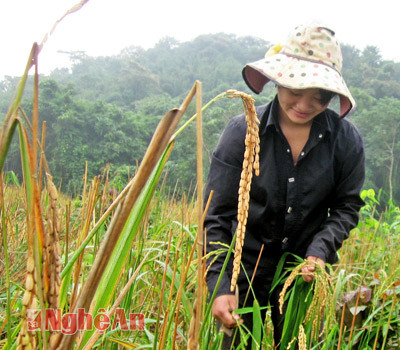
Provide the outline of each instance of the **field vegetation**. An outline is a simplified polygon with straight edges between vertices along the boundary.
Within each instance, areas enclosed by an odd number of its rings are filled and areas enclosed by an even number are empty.
[[[195,244],[197,230],[195,200],[166,190],[164,179],[156,190],[137,232],[129,246],[125,264],[121,269],[113,291],[109,290],[109,301],[107,305],[112,305],[121,291],[133,277],[133,281],[119,305],[127,312],[145,314],[145,330],[128,331],[123,329],[104,331],[92,348],[107,349],[138,348],[165,349],[187,349],[190,324],[193,320],[197,280],[197,264]],[[400,293],[399,238],[400,212],[398,207],[388,207],[383,213],[376,210],[376,198],[373,191],[365,191],[367,204],[363,209],[361,222],[341,249],[339,264],[332,266],[331,281],[332,297],[323,313],[330,316],[325,321],[325,331],[322,337],[323,349],[350,349],[357,345],[359,349],[398,349],[400,341]],[[16,348],[16,335],[20,332],[21,322],[25,317],[23,299],[26,288],[26,265],[28,254],[25,193],[23,186],[17,185],[9,177],[3,186],[2,228],[3,242],[1,274],[1,345],[3,349]],[[60,223],[63,228],[60,238],[61,264],[64,268],[82,240],[82,223],[90,220],[89,227],[93,227],[115,198],[114,188],[107,185],[107,175],[103,174],[98,178],[88,181],[83,193],[75,199],[61,194],[58,200]],[[65,295],[60,295],[61,307],[64,313],[71,307],[76,294],[75,285],[83,285],[97,253],[108,224],[107,220],[85,248],[84,253],[74,266],[75,271],[80,270],[77,279],[64,277],[63,282],[68,281]],[[212,318],[203,319],[203,336],[200,343],[202,349],[217,349],[221,336],[218,332]],[[261,331],[265,334],[264,349],[272,349],[272,327],[268,314]],[[42,201],[46,201],[46,193],[42,194]],[[246,338],[246,329],[241,335]]]
[[[34,43],[23,77],[9,77],[2,82],[0,106],[5,115],[0,133],[0,228],[2,248],[0,252],[0,344],[2,349],[219,349],[223,334],[216,326],[210,312],[213,296],[207,292],[204,281],[206,271],[202,248],[203,178],[207,171],[208,158],[228,117],[244,111],[239,99],[225,99],[245,96],[229,89],[239,81],[240,67],[247,61],[261,57],[268,43],[252,38],[238,38],[222,34],[201,37],[190,43],[180,44],[168,37],[148,51],[132,48],[113,58],[93,58],[75,54],[72,71],[55,71],[51,77],[40,77],[37,68],[40,47]],[[352,117],[365,137],[367,156],[367,180],[362,196],[366,203],[360,214],[360,222],[341,249],[339,263],[330,267],[330,275],[319,270],[313,285],[305,285],[298,273],[303,262],[277,274],[277,280],[291,285],[284,296],[291,307],[280,349],[338,349],[400,349],[400,250],[399,166],[400,128],[399,64],[382,60],[375,47],[367,47],[363,52],[344,46],[345,62],[351,62],[344,72],[359,103],[359,112]],[[241,326],[235,331],[243,343],[252,342],[254,350],[260,346],[263,334],[263,349],[273,349],[272,328],[268,310],[266,320],[261,320],[259,304],[255,303],[237,313],[253,312],[256,326],[252,335]],[[206,87],[204,97],[211,102],[202,106],[202,84],[194,79],[203,79]],[[233,241],[231,246],[221,246],[220,252],[236,253]],[[272,88],[256,101],[262,103],[275,93]],[[86,314],[82,322],[73,323],[80,309]],[[65,322],[57,323],[57,312],[67,316]],[[323,333],[318,326],[323,318]],[[27,77],[32,67],[35,75]]]
[[[180,109],[168,112],[157,128],[144,158],[135,175],[118,178],[119,184],[113,182],[108,169],[94,178],[84,177],[82,193],[74,197],[59,193],[53,183],[43,150],[45,135],[34,143],[36,121],[22,121],[23,111],[15,99],[2,130],[2,158],[4,163],[11,134],[18,130],[24,180],[21,184],[14,172],[2,173],[1,202],[1,231],[3,240],[1,285],[2,345],[4,349],[43,349],[98,348],[104,349],[133,348],[174,349],[188,348],[219,349],[223,333],[217,329],[209,310],[214,296],[209,299],[204,284],[205,267],[198,244],[200,239],[199,198],[166,185],[167,173],[162,174],[169,155],[184,129],[195,117],[199,120],[200,110],[176,133],[171,128],[179,123],[174,118],[187,108],[189,101],[185,100]],[[287,294],[293,309],[280,349],[293,348],[297,342],[304,349],[317,348],[319,341],[321,349],[392,349],[399,348],[400,323],[398,298],[400,294],[399,238],[400,210],[391,200],[386,206],[380,202],[380,194],[371,189],[361,193],[366,203],[362,210],[360,223],[341,250],[339,263],[331,268],[330,278],[323,271],[312,286],[305,286],[298,274],[298,266],[294,267],[290,278],[294,286]],[[62,325],[61,332],[52,330],[37,332],[30,331],[30,309],[58,309],[62,315],[76,312],[80,307],[89,311],[95,319],[103,321],[93,328],[76,332],[71,324]],[[273,349],[271,321],[260,319],[259,307],[256,302],[252,307],[238,311],[254,313],[259,330],[250,334],[240,326],[237,332],[243,343],[252,342],[257,349],[264,333],[264,349]],[[143,324],[128,330],[125,313],[143,317]],[[314,322],[324,318],[324,333],[319,334]],[[232,93],[226,92],[216,97],[213,102]],[[222,248],[232,254],[233,244]],[[310,288],[314,288],[314,299],[310,294]],[[46,326],[42,318],[37,325]]]

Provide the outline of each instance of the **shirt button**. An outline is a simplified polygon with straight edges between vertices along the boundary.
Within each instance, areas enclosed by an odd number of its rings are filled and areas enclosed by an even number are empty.
[[[288,207],[287,212],[289,215],[292,211],[292,207]]]
[[[303,152],[301,152],[301,156],[304,156],[305,153]]]
[[[320,140],[323,136],[323,134],[319,134],[318,138],[319,137]]]
[[[287,149],[287,153],[290,153],[290,149]]]
[[[294,182],[295,180],[295,178],[293,177],[291,178],[289,178],[288,181],[290,182]]]

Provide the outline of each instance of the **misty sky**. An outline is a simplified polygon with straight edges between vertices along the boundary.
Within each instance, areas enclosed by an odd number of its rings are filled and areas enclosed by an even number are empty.
[[[290,30],[299,24],[319,23],[332,28],[340,42],[353,45],[362,50],[367,45],[378,46],[383,57],[398,62],[400,58],[398,11],[395,0],[366,0],[308,1],[280,0],[276,1],[266,0],[247,1],[205,0],[200,1],[180,0],[89,0],[81,10],[66,17],[58,26],[45,45],[39,57],[39,73],[49,73],[51,69],[68,65],[67,55],[56,52],[61,51],[83,51],[92,56],[116,55],[124,48],[132,45],[150,48],[164,36],[171,36],[180,41],[190,40],[199,35],[219,32],[232,33],[239,36],[252,35],[274,43],[283,41]],[[0,78],[5,75],[22,75],[33,43],[40,42],[56,21],[79,0],[0,0],[0,38],[1,44],[0,67]]]

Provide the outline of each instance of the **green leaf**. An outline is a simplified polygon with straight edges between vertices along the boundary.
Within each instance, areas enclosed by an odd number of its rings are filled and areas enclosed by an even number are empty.
[[[108,339],[111,341],[121,345],[126,348],[130,349],[134,349],[138,347],[138,345],[136,344],[131,343],[124,341],[109,337]]]
[[[253,309],[254,307],[253,315],[253,319],[252,340],[252,350],[256,350],[260,349],[261,342],[262,338],[263,322],[261,315],[261,311],[260,306],[257,300],[255,299],[253,303]]]

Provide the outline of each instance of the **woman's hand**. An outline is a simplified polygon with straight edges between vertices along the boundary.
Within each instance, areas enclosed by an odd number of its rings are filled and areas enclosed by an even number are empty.
[[[238,308],[236,296],[234,295],[220,295],[214,300],[212,308],[212,312],[213,316],[227,328],[233,328],[237,327],[237,321],[241,322],[240,316],[232,312]]]
[[[309,262],[305,267],[302,268],[303,278],[305,282],[312,282],[314,279],[315,264],[317,263],[321,265],[324,269],[325,265],[325,262],[321,259],[317,257],[313,256],[309,256],[305,259]]]

